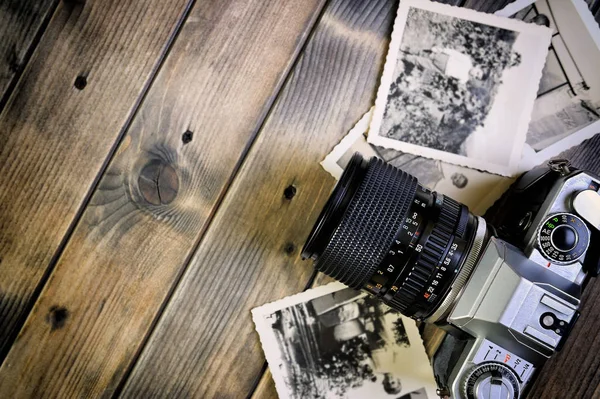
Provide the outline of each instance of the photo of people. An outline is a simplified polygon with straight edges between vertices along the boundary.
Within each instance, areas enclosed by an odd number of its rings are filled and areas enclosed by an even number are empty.
[[[270,304],[254,310],[254,317],[280,397],[285,398],[398,398],[420,390],[421,394],[415,398],[434,398],[435,388],[432,371],[414,321],[402,316],[367,294],[347,288],[338,282],[288,298],[296,304],[285,305],[286,299],[280,305]]]

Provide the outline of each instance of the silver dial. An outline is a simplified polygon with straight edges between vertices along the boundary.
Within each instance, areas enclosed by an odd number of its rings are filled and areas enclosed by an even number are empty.
[[[463,385],[463,397],[470,399],[518,399],[520,396],[520,383],[518,378],[514,372],[507,366],[498,362],[485,362],[475,366],[468,374]]]
[[[544,257],[552,263],[561,265],[573,263],[579,260],[586,253],[590,239],[590,234],[588,229],[584,222],[578,216],[568,213],[557,213],[548,217],[540,227],[538,231],[538,247]]]

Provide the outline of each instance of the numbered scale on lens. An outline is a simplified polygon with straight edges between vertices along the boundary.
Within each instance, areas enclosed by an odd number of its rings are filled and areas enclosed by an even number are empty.
[[[376,271],[365,286],[366,290],[375,295],[385,293],[386,284],[395,282],[402,269],[403,263],[406,261],[405,256],[413,251],[421,252],[423,246],[417,243],[423,233],[425,218],[422,211],[427,207],[428,203],[421,199],[422,195],[430,192],[426,189],[419,187],[417,191],[416,196],[406,217],[402,224],[396,237],[390,248],[388,253]],[[391,295],[398,291],[398,286],[392,285],[388,294]]]
[[[578,260],[586,251],[589,245],[590,235],[588,228],[585,224],[579,217],[569,213],[560,213],[551,216],[545,220],[540,229],[538,236],[538,245],[541,253],[550,261],[557,264],[568,264],[573,263]]]

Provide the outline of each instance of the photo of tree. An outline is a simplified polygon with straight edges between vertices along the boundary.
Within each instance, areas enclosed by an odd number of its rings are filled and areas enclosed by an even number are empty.
[[[487,116],[492,107],[505,70],[520,65],[522,55],[512,49],[518,36],[517,32],[417,8],[410,8],[403,36],[392,85],[388,97],[382,127],[382,135],[409,143],[457,154],[465,154],[464,142],[477,128],[484,125]]]

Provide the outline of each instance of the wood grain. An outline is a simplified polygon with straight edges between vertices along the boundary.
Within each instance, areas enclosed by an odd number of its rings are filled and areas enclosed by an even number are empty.
[[[503,8],[510,3],[511,3],[515,0],[466,0],[462,6],[466,8],[470,8],[475,10],[489,13],[493,13]]]
[[[397,5],[385,0],[373,1],[353,1],[335,0],[329,3],[301,58],[284,88],[201,244],[141,355],[123,392],[123,397],[243,397],[249,394],[262,369],[264,358],[250,315],[251,308],[302,290],[312,273],[312,264],[300,260],[300,248],[334,184],[333,180],[318,163],[354,124],[371,104],[387,45],[387,40]],[[290,186],[297,188],[294,196],[284,196]]]
[[[0,358],[4,355],[29,310],[32,296],[51,264],[97,176],[154,72],[180,19],[189,0],[174,0],[167,4],[160,0],[142,1],[88,0],[84,1],[64,1],[60,3],[37,49],[0,118],[0,252]],[[31,8],[35,1],[27,1]]]
[[[273,378],[271,372],[268,368],[267,371],[263,374],[261,379],[259,383],[253,393],[252,399],[265,399],[270,398],[277,399],[278,396]]]
[[[84,397],[112,395],[127,371],[177,277],[185,265],[249,141],[255,134],[314,22],[322,5],[320,1],[288,2],[232,1],[196,2],[168,56],[94,194],[45,288],[0,371],[0,385],[6,397],[30,397],[42,392],[48,396]],[[248,383],[242,375],[236,375],[239,384]],[[195,355],[188,351],[188,361]],[[116,40],[115,46],[125,45]]]
[[[36,40],[43,32],[45,23],[53,13],[57,0],[39,0],[33,1],[11,0],[0,1],[0,113],[12,88],[23,70],[36,44]]]

